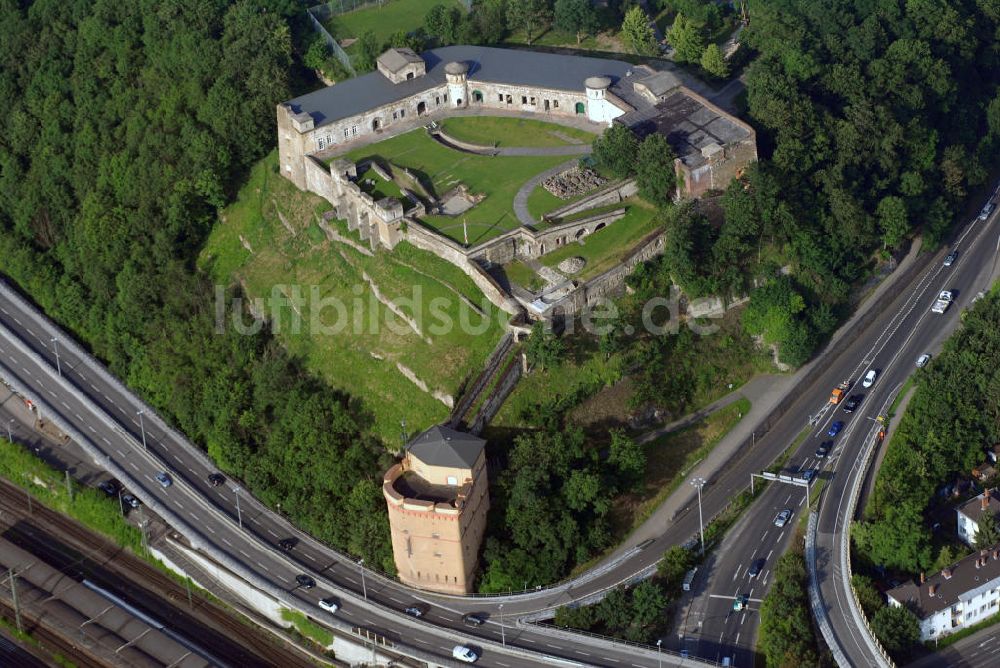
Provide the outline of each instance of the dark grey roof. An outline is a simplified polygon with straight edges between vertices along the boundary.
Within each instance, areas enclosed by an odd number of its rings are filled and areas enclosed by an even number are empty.
[[[378,57],[377,62],[390,72],[397,72],[409,64],[421,62],[421,58],[412,50],[405,47],[399,48],[391,48]]]
[[[924,619],[961,601],[968,600],[987,588],[995,588],[1000,581],[1000,549],[996,546],[982,555],[979,550],[950,567],[951,577],[946,579],[942,571],[928,578],[924,584],[918,584],[911,580],[887,592],[888,596],[900,603],[912,606],[920,618]],[[936,587],[933,597],[930,593],[932,587]],[[977,569],[976,565],[978,560],[981,564]]]
[[[435,426],[428,429],[418,436],[407,446],[407,450],[424,463],[435,466],[472,469],[487,441],[467,433],[457,431],[446,426]]]
[[[718,112],[684,89],[679,89],[667,95],[659,104],[627,113],[615,120],[631,128],[641,138],[656,132],[664,134],[677,156],[690,166],[696,166],[705,162],[700,150],[712,144],[723,146],[747,139],[751,134],[746,128],[729,117]]]
[[[626,62],[607,59],[480,46],[451,46],[430,50],[421,54],[426,63],[426,75],[394,84],[377,71],[343,81],[334,85],[296,98],[288,102],[294,112],[310,113],[318,127],[402,100],[420,92],[445,83],[444,67],[449,61],[463,62],[469,65],[468,80],[499,84],[518,85],[584,93],[584,80],[592,76],[608,76],[615,82],[611,90],[632,88],[631,84],[618,86],[619,81],[628,78],[634,67]],[[621,97],[632,103],[627,91]],[[637,70],[636,76],[647,73]]]
[[[986,491],[969,500],[957,508],[958,511],[972,520],[978,522],[982,514],[982,500]],[[991,514],[996,515],[1000,512],[1000,500],[998,500],[996,490],[989,490],[990,495],[988,501],[988,509]]]

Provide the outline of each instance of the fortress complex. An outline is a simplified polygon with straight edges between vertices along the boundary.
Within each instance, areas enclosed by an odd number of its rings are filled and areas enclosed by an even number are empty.
[[[443,426],[434,426],[419,435],[407,445],[403,459],[387,471],[384,477],[383,493],[387,503],[394,557],[399,579],[404,583],[420,588],[461,595],[471,591],[478,563],[478,553],[484,532],[489,504],[484,439]]]
[[[282,173],[302,189],[312,190],[307,174],[307,156],[348,150],[353,142],[379,134],[414,127],[414,120],[428,115],[439,118],[457,110],[495,110],[527,112],[557,123],[562,119],[579,116],[597,124],[623,123],[642,136],[654,131],[664,134],[674,149],[681,194],[693,198],[713,189],[722,189],[757,157],[754,130],[681,84],[675,74],[614,60],[477,46],[449,46],[417,54],[406,48],[390,49],[377,59],[378,71],[356,77],[278,105],[279,153]]]

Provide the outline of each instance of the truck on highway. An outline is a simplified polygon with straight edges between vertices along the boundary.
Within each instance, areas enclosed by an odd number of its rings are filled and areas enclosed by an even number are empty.
[[[931,308],[931,311],[938,314],[943,314],[948,308],[953,300],[953,294],[949,291],[945,290],[940,293]]]
[[[846,380],[842,382],[831,392],[830,403],[836,405],[840,403],[846,396],[851,387],[851,380]]]

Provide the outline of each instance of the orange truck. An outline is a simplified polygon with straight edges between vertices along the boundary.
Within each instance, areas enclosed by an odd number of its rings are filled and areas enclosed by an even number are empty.
[[[850,390],[851,384],[850,380],[846,380],[841,383],[831,392],[830,403],[836,405],[840,403],[847,395],[847,392]]]

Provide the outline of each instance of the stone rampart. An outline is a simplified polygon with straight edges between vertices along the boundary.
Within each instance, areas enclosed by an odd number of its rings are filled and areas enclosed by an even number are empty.
[[[544,216],[548,221],[562,218],[594,208],[618,203],[639,192],[634,179],[629,179],[605,186],[579,200],[570,203],[554,210]]]

